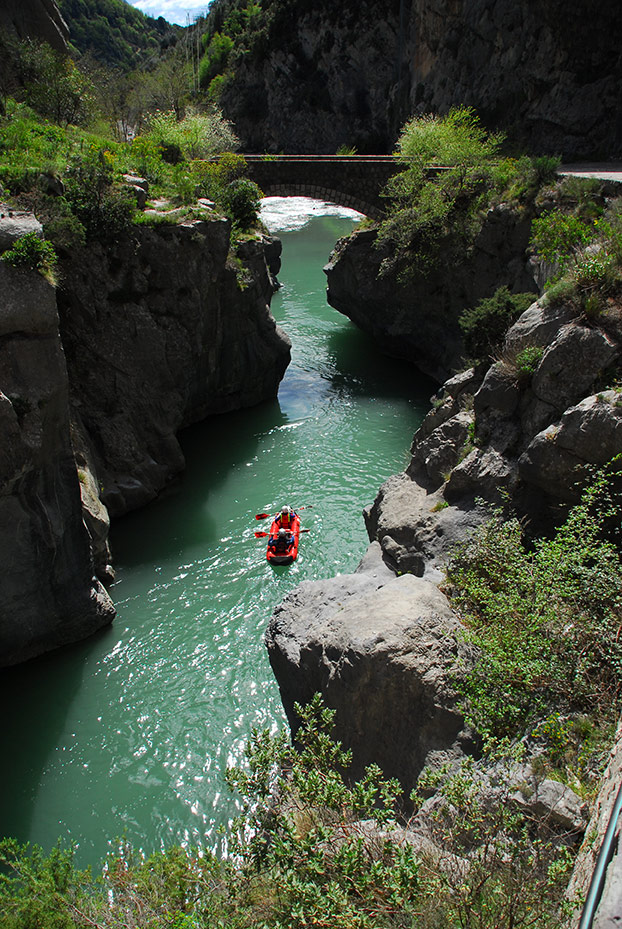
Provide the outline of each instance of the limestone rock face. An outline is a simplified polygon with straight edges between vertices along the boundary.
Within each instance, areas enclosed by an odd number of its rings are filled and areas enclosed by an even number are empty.
[[[566,161],[621,155],[619,98],[621,28],[617,3],[607,0],[595,6],[586,0],[567,5],[558,0],[549,0],[544,4],[517,4],[509,0],[472,0],[468,3],[433,0],[346,0],[336,4],[323,0],[311,4],[299,0],[283,5],[272,17],[265,41],[235,61],[234,76],[221,99],[226,115],[233,120],[247,151],[334,153],[343,144],[356,146],[361,153],[391,152],[400,128],[414,113],[445,113],[453,106],[464,104],[474,107],[485,125],[505,130],[513,142],[539,153],[563,154]]]
[[[320,581],[304,582],[276,608],[266,634],[268,652],[292,729],[297,728],[293,702],[308,703],[315,692],[322,692],[328,705],[336,709],[336,736],[353,749],[355,777],[370,762],[379,764],[387,776],[397,776],[403,784],[411,787],[425,763],[439,763],[462,754],[468,739],[448,674],[459,656],[465,657],[465,648],[455,639],[458,625],[443,594],[432,583],[410,575],[395,578],[374,560],[368,560],[359,573]]]
[[[566,410],[558,423],[552,424],[536,436],[519,459],[520,476],[526,481],[540,487],[551,496],[572,502],[578,498],[581,475],[576,469],[586,465],[603,466],[622,450],[622,393],[609,389],[598,395],[587,397],[575,406]]]
[[[57,51],[66,53],[69,31],[55,0],[4,0],[0,6],[0,27],[9,30],[15,30],[20,39],[29,38],[37,38],[45,42]]]
[[[65,361],[58,331],[58,319],[54,289],[37,273],[14,270],[0,261],[0,497],[0,666],[11,665],[53,648],[85,637],[111,621],[115,610],[100,583],[94,578],[88,537],[82,518],[79,485],[69,433],[68,388]]]
[[[515,292],[527,292],[535,288],[524,255],[528,243],[529,223],[520,215],[504,209],[503,235],[493,234],[498,222],[497,211],[490,210],[481,234],[471,253],[453,267],[450,276],[444,266],[407,286],[398,284],[394,273],[378,274],[386,251],[377,244],[377,232],[373,229],[357,232],[338,242],[325,269],[328,283],[328,302],[376,340],[383,351],[410,361],[422,371],[442,384],[459,365],[463,356],[463,341],[458,319],[464,307],[473,306],[503,285]]]
[[[273,289],[260,238],[244,242],[234,263],[229,260],[229,222],[214,215],[213,220],[140,228],[131,239],[110,248],[95,246],[63,263],[63,281],[59,301],[62,337],[67,357],[73,420],[87,438],[104,502],[113,517],[152,500],[185,463],[176,436],[178,430],[209,415],[249,406],[274,396],[290,358],[290,344],[269,313],[269,302]]]

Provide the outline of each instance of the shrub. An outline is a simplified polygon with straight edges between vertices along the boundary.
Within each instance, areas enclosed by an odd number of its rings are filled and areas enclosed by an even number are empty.
[[[240,178],[229,183],[223,192],[223,200],[225,209],[236,227],[241,231],[245,231],[255,226],[258,218],[262,193],[256,183],[246,178]]]
[[[92,144],[81,156],[75,156],[68,169],[66,188],[66,197],[74,213],[83,225],[89,237],[105,241],[115,241],[130,230],[136,204],[129,191],[116,189],[113,184],[114,174],[112,153],[105,147]]]
[[[543,356],[543,348],[539,346],[525,346],[517,355],[515,361],[518,375],[520,379],[528,380],[533,374],[537,368]]]
[[[587,223],[572,214],[556,210],[532,220],[531,244],[545,261],[553,263],[560,269],[568,266],[570,258],[587,245],[594,239],[595,233],[593,224]]]
[[[17,239],[12,248],[2,254],[1,259],[8,264],[19,269],[39,271],[51,284],[56,285],[57,256],[51,243],[41,239],[36,232],[31,232]]]
[[[478,362],[484,362],[490,359],[500,348],[508,328],[535,300],[535,296],[530,293],[511,294],[506,286],[497,290],[493,296],[482,300],[473,308],[463,311],[459,319],[459,324],[464,336],[465,349],[469,357]]]
[[[614,258],[603,250],[599,250],[594,252],[585,254],[578,258],[573,269],[573,276],[581,292],[599,291],[604,292],[609,289],[613,283],[614,275]]]
[[[167,161],[175,165],[182,159],[191,159],[204,158],[236,148],[239,142],[233,131],[231,123],[225,119],[220,110],[215,107],[208,113],[196,113],[187,115],[181,120],[176,119],[175,111],[159,112],[150,119],[148,131],[143,136],[157,145]]]
[[[479,660],[463,685],[463,706],[469,720],[485,738],[522,735],[535,721],[561,709],[571,714],[588,714],[599,726],[599,716],[606,721],[616,712],[622,684],[622,644],[617,633],[622,623],[622,563],[617,549],[604,535],[618,525],[622,508],[620,459],[593,475],[581,499],[552,538],[536,542],[531,549],[524,545],[518,520],[503,521],[497,513],[454,556],[448,568],[453,604],[459,609],[470,639],[480,650]]]

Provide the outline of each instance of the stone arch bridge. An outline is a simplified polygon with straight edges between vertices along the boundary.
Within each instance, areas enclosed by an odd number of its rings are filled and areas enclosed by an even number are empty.
[[[337,203],[358,211],[374,220],[382,220],[385,210],[385,201],[379,195],[391,176],[404,169],[391,155],[363,155],[359,156],[337,155],[260,155],[252,154],[244,156],[248,166],[248,176],[258,184],[265,196],[304,196]]]

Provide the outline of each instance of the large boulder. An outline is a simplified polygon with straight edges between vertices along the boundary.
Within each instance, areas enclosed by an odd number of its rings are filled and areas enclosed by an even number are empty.
[[[581,468],[586,465],[603,466],[622,450],[622,394],[617,390],[608,390],[599,394],[587,397],[579,403],[565,411],[559,422],[551,425],[535,436],[519,460],[519,473],[523,481],[541,488],[553,498],[573,502],[578,498],[582,476]]]
[[[265,635],[270,659],[293,732],[298,725],[293,703],[306,704],[317,691],[322,693],[328,705],[336,709],[336,734],[353,752],[353,775],[360,775],[365,765],[375,761],[388,776],[396,776],[407,788],[412,787],[425,764],[437,764],[462,755],[470,743],[456,699],[452,676],[460,663],[468,660],[468,650],[460,641],[460,627],[443,595],[433,583],[410,575],[395,577],[382,566],[376,546],[374,558],[370,555],[359,573],[320,581],[303,582],[276,608]]]

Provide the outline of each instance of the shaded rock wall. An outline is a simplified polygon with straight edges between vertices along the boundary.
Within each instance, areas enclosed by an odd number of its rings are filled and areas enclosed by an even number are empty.
[[[463,347],[458,318],[462,310],[477,303],[505,284],[513,292],[536,290],[525,254],[529,239],[530,217],[502,206],[490,211],[470,253],[450,267],[443,261],[440,268],[408,285],[401,285],[393,273],[379,275],[380,266],[387,253],[386,246],[377,245],[377,232],[374,228],[354,233],[338,243],[325,269],[328,283],[327,301],[364,330],[372,334],[383,351],[410,361],[425,373],[442,383],[462,360]]]
[[[622,69],[622,25],[615,0],[594,5],[585,0],[569,5],[557,0],[516,4],[508,0],[365,0],[336,3],[298,1],[282,4],[273,22],[266,44],[254,55],[249,53],[235,63],[235,75],[221,100],[227,115],[233,119],[247,151],[334,153],[341,144],[356,145],[361,154],[391,151],[401,126],[413,113],[444,112],[458,103],[474,106],[488,126],[506,131],[510,139],[535,152],[562,154],[565,161],[622,154],[622,110],[618,90]]]
[[[102,490],[102,498],[112,517],[149,502],[185,464],[176,436],[177,430],[207,416],[244,407],[275,396],[290,356],[289,340],[278,330],[268,309],[272,290],[261,237],[242,243],[234,260],[228,257],[230,226],[228,220],[218,219],[138,229],[134,237],[109,248],[95,246],[65,262],[59,302],[62,336],[69,372],[72,414],[82,447],[78,462],[85,466],[89,454]]]
[[[111,621],[115,613],[109,598],[94,576],[89,541],[82,517],[79,483],[70,439],[67,372],[58,330],[55,290],[37,273],[14,270],[0,261],[0,497],[0,666],[9,665],[86,636]]]
[[[58,51],[66,52],[69,33],[67,25],[62,17],[55,0],[4,0],[0,6],[0,28],[15,31],[20,39],[27,38],[37,38],[46,42]]]

